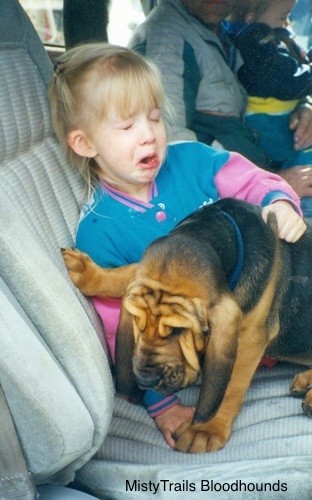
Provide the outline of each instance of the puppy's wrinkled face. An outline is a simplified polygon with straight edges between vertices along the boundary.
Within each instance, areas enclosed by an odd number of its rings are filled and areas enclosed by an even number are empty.
[[[155,287],[136,284],[130,287],[124,301],[124,306],[133,318],[133,328],[135,343],[133,358],[133,369],[138,384],[142,389],[152,388],[164,394],[170,394],[195,382],[200,374],[200,359],[205,347],[208,336],[208,327],[205,321],[203,309],[200,299],[171,294],[168,290],[160,289],[159,283],[155,283]]]

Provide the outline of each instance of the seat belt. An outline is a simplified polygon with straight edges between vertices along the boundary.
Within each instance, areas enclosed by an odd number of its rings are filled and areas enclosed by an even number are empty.
[[[15,428],[14,424],[4,393],[0,383],[0,500],[35,500],[37,497],[36,489],[29,473]]]

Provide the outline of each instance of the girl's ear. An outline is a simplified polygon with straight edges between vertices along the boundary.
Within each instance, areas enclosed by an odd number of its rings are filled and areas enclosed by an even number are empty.
[[[79,156],[92,158],[97,155],[97,151],[94,147],[92,143],[87,136],[82,130],[73,130],[68,136],[67,141],[72,150]]]

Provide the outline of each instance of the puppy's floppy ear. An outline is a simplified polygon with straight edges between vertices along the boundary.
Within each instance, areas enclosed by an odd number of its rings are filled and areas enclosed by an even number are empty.
[[[237,353],[238,341],[241,325],[243,315],[241,310],[231,294],[225,294],[220,299],[216,305],[208,311],[210,327],[210,338],[206,349],[204,358],[203,377],[199,398],[199,402],[194,419],[194,421],[206,421],[213,417],[217,411],[223,399],[227,387],[231,377]]]
[[[116,388],[117,392],[126,395],[130,400],[132,402],[136,404],[141,404],[143,399],[144,392],[137,385],[133,370],[132,359],[134,351],[134,344],[135,346],[133,331],[133,316],[123,307],[122,307],[120,320],[117,331],[116,348],[116,362],[115,371],[116,375],[115,380]]]
[[[124,308],[128,313],[131,317],[135,319],[137,326],[139,331],[144,331],[147,321],[146,305],[142,298],[134,294],[128,293],[125,297],[123,302]],[[133,331],[132,327],[133,337],[135,342],[137,342],[138,334],[137,328]]]
[[[194,371],[200,372],[200,367],[198,353],[195,344],[194,336],[193,332],[189,329],[179,337],[180,346],[184,357],[187,362],[191,367]]]
[[[194,298],[191,303],[187,304],[193,308],[189,311],[184,310],[184,315],[189,319],[189,330],[179,338],[182,351],[186,360],[193,369],[199,372],[200,370],[199,355],[201,355],[203,351],[205,343],[204,337],[204,333],[208,331],[208,327],[204,311],[202,299]]]

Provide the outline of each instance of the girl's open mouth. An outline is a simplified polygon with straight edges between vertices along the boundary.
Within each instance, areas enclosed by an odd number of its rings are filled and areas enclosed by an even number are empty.
[[[139,167],[143,169],[153,169],[158,167],[160,163],[159,157],[155,154],[155,155],[148,156],[144,158],[141,159],[139,163]]]

